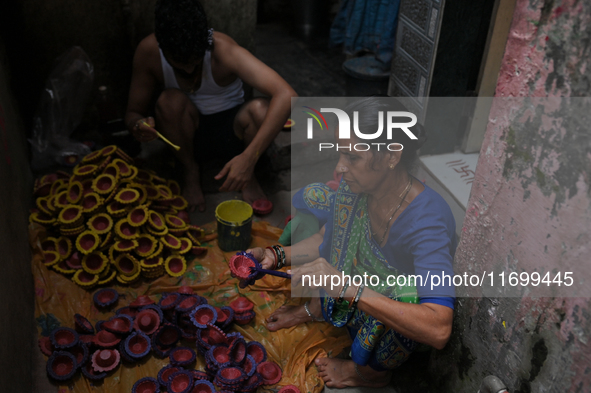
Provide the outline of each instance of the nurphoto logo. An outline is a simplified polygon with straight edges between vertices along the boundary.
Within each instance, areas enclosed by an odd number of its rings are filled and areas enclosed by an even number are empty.
[[[407,111],[388,111],[384,114],[383,110],[378,112],[378,126],[377,131],[370,133],[364,133],[359,128],[359,115],[358,111],[353,111],[353,131],[356,137],[361,140],[373,140],[380,137],[384,130],[384,121],[386,125],[387,140],[392,140],[392,131],[395,129],[400,129],[411,139],[415,140],[419,139],[408,129],[417,123],[417,118],[415,114]],[[322,113],[332,113],[337,116],[338,124],[338,139],[351,139],[351,123],[349,115],[343,109],[333,108],[320,108],[320,111],[308,106],[304,106],[304,112],[312,117],[307,118],[307,139],[313,139],[314,119],[319,126],[321,130],[328,129],[328,125],[326,120]],[[390,151],[402,151],[403,145],[399,143],[373,143],[337,144],[324,142],[319,144],[319,151],[336,148],[337,151],[342,150],[368,151],[374,145],[379,152],[381,145]],[[399,121],[403,119],[407,121]]]

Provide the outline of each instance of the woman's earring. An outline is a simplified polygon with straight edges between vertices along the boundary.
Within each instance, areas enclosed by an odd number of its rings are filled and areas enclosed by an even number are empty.
[[[392,171],[395,167],[395,165],[393,164],[389,164],[389,167]]]

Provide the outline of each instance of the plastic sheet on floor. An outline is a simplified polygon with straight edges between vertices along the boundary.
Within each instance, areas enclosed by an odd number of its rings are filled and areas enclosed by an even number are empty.
[[[30,239],[33,250],[32,268],[34,277],[35,297],[35,315],[39,336],[48,336],[52,329],[58,326],[74,327],[74,314],[79,313],[94,323],[112,316],[116,308],[126,306],[138,296],[147,294],[157,303],[162,293],[174,291],[183,284],[192,287],[196,293],[207,298],[210,304],[218,306],[226,305],[239,296],[245,296],[255,304],[256,318],[247,325],[241,326],[234,324],[229,331],[239,331],[247,341],[256,340],[265,346],[269,359],[280,365],[283,371],[283,378],[277,385],[259,387],[259,392],[276,391],[282,386],[291,384],[299,387],[302,392],[319,393],[324,385],[313,362],[317,356],[335,356],[351,343],[345,329],[337,329],[326,323],[309,323],[276,332],[267,331],[264,321],[274,310],[284,304],[299,304],[301,299],[290,299],[290,285],[287,280],[272,276],[266,276],[254,285],[243,289],[239,288],[237,279],[231,277],[227,261],[234,254],[221,251],[213,233],[204,245],[208,248],[206,253],[196,257],[188,265],[187,271],[180,279],[165,275],[151,282],[141,281],[133,286],[112,285],[121,294],[118,303],[112,310],[104,312],[94,306],[92,297],[96,289],[88,291],[80,287],[68,278],[43,265],[39,242],[46,236],[41,226],[31,225],[30,230]],[[129,393],[137,379],[148,376],[156,377],[159,370],[170,362],[167,358],[161,359],[152,354],[145,360],[131,366],[122,364],[101,382],[95,383],[84,378],[80,373],[65,385],[56,385],[56,392],[73,392]],[[280,229],[271,226],[264,222],[253,222],[253,246],[264,247],[276,243],[281,233]],[[195,368],[203,371],[205,362],[202,356],[198,356]],[[194,347],[194,343],[182,342],[182,345]],[[213,224],[205,227],[213,229]]]

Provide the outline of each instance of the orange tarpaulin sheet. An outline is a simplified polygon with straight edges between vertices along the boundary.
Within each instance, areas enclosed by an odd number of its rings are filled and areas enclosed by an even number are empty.
[[[323,387],[323,382],[318,376],[313,360],[318,356],[335,356],[351,343],[345,329],[338,329],[326,323],[309,323],[276,332],[267,331],[264,320],[275,310],[285,303],[299,303],[300,299],[290,299],[290,285],[288,280],[272,276],[266,276],[254,285],[243,289],[238,288],[238,280],[229,276],[228,259],[234,254],[224,252],[219,249],[215,235],[210,235],[211,240],[203,244],[209,249],[189,263],[184,277],[175,278],[165,275],[151,282],[142,281],[130,286],[119,285],[116,281],[111,287],[119,292],[120,297],[117,305],[107,312],[100,311],[93,305],[92,296],[97,289],[88,291],[80,287],[68,278],[44,265],[39,241],[46,237],[41,225],[32,224],[30,228],[30,239],[33,250],[32,266],[35,290],[35,314],[39,335],[47,336],[57,326],[74,327],[74,314],[79,313],[94,323],[110,318],[117,308],[126,306],[139,295],[148,295],[157,303],[162,293],[174,291],[181,285],[191,286],[198,294],[208,299],[209,304],[221,307],[228,304],[239,296],[245,296],[255,304],[256,318],[245,326],[233,324],[229,331],[238,331],[249,341],[258,341],[266,348],[269,359],[280,365],[283,371],[283,378],[277,385],[260,387],[259,392],[271,390],[275,391],[282,386],[291,384],[299,387],[302,392],[319,393]],[[97,383],[88,380],[80,373],[65,385],[55,386],[58,392],[80,392],[129,393],[137,379],[148,376],[156,378],[159,370],[169,362],[168,358],[160,359],[151,353],[147,358],[133,365],[122,364],[103,381]],[[252,247],[258,246],[263,247],[276,243],[281,233],[280,229],[271,226],[264,222],[254,222]],[[204,370],[205,362],[202,355],[198,355],[195,369]],[[195,347],[194,343],[182,341],[180,345]]]

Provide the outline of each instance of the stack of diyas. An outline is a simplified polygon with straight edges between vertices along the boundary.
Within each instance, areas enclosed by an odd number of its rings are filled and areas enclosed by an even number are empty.
[[[41,177],[35,184],[36,206],[31,210],[30,221],[42,225],[46,230],[47,237],[40,243],[44,256],[43,264],[69,277],[81,287],[88,288],[111,283],[115,280],[124,285],[132,284],[142,278],[153,279],[167,273],[173,277],[183,276],[187,268],[187,255],[198,255],[206,250],[199,244],[205,234],[200,228],[190,225],[186,199],[179,195],[181,189],[176,182],[159,177],[153,172],[139,169],[132,165],[133,160],[115,146],[109,146],[85,156],[70,174],[62,171]]]

